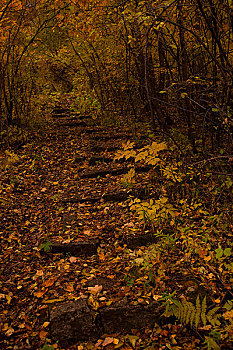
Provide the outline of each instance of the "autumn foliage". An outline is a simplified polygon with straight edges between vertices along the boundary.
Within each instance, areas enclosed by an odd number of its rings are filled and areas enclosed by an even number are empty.
[[[88,303],[96,313],[103,305],[110,305],[119,298],[130,299],[133,305],[144,302],[158,301],[163,309],[163,317],[172,321],[166,329],[158,324],[141,338],[140,333],[124,336],[110,335],[96,343],[94,347],[132,349],[148,344],[146,349],[204,349],[230,349],[232,339],[233,315],[232,267],[233,111],[233,1],[229,0],[72,0],[0,0],[0,206],[0,235],[3,239],[2,265],[7,272],[0,298],[6,307],[2,314],[8,320],[1,323],[5,344],[13,348],[11,336],[18,340],[16,346],[38,346],[45,350],[50,348],[49,322],[40,323],[39,315],[47,312],[47,305],[66,300],[77,300],[88,297]],[[96,256],[85,259],[74,256],[47,257],[52,238],[65,242],[92,236],[107,241],[106,246],[99,246]],[[153,238],[153,245],[134,250],[118,243],[124,234],[134,237],[139,233]],[[88,286],[89,278],[104,275],[116,283],[114,292],[107,298],[102,285]],[[114,187],[127,197],[128,203],[106,204],[106,189]],[[98,158],[89,139],[92,132],[104,142],[104,150]],[[130,135],[120,147],[112,152],[115,130]],[[81,176],[93,163],[101,168],[96,180],[88,182],[88,174]],[[114,171],[129,161],[132,167],[122,175],[113,180]],[[103,179],[101,173],[104,162],[118,166]],[[55,116],[68,118],[67,124],[59,124]],[[85,126],[90,126],[89,134],[82,131]],[[188,330],[184,338],[180,334],[184,329]],[[80,345],[79,350],[88,349],[87,345]],[[60,349],[55,342],[50,349]],[[144,169],[144,173],[137,173],[138,168]],[[104,128],[108,134],[101,135]]]

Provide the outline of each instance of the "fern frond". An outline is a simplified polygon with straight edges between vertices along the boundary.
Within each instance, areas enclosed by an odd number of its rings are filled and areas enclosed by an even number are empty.
[[[191,303],[190,307],[191,309],[190,318],[189,322],[191,327],[193,327],[193,323],[195,318],[196,311],[195,307],[191,302],[190,305]]]
[[[212,324],[210,325],[217,326],[215,325],[220,325],[220,323],[218,319],[220,316],[221,315],[216,315],[217,311],[221,308],[218,307],[214,307],[216,308],[211,309],[207,314],[206,316],[208,321]]]
[[[192,303],[188,302],[188,311],[186,315],[185,324],[188,324],[190,320],[191,314],[193,312],[192,305],[193,307]]]
[[[195,322],[195,328],[197,329],[200,323],[201,313],[201,307],[199,295],[198,294],[196,301],[196,307]]]
[[[201,319],[203,323],[203,324],[205,327],[207,322],[206,313],[207,306],[206,301],[206,296],[205,296],[202,302],[201,311]]]

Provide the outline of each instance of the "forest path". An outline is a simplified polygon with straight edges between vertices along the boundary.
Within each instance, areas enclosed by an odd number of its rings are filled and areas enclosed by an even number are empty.
[[[2,247],[1,259],[2,267],[1,297],[4,301],[3,322],[3,347],[22,349],[37,349],[47,338],[61,341],[65,347],[80,340],[97,337],[104,333],[125,333],[132,329],[152,326],[155,318],[155,306],[146,307],[153,299],[142,281],[134,286],[127,276],[131,263],[130,254],[126,253],[126,246],[133,247],[146,244],[154,237],[149,234],[143,235],[136,219],[128,208],[128,201],[135,195],[139,197],[154,196],[153,192],[144,189],[141,184],[145,180],[147,168],[139,168],[135,183],[129,188],[123,188],[121,178],[134,164],[113,161],[115,151],[121,147],[122,141],[126,141],[132,137],[129,132],[92,125],[91,119],[74,115],[66,108],[58,105],[54,110],[46,137],[26,145],[17,152],[19,159],[17,164],[5,170],[1,176],[1,225]],[[93,311],[97,315],[101,307],[108,313],[93,324]],[[84,324],[77,319],[81,311],[81,320],[86,319]],[[138,140],[138,146],[144,145],[144,140]],[[59,302],[71,300],[64,306]],[[54,305],[58,305],[57,311],[53,309]],[[73,320],[69,325],[67,318]]]

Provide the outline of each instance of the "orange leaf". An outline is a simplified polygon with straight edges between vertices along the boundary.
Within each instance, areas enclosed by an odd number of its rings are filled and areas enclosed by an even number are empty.
[[[47,332],[43,330],[41,330],[39,334],[40,339],[45,339],[48,333],[49,332]]]
[[[115,275],[108,275],[106,276],[110,279],[114,279],[115,277]]]
[[[44,274],[42,270],[37,270],[36,275],[37,276],[43,276],[43,274]]]
[[[72,284],[69,284],[67,282],[64,288],[65,291],[72,292],[74,291],[74,288]]]
[[[54,278],[52,279],[51,279],[44,281],[43,286],[47,288],[47,287],[51,287],[57,279],[58,278]]]
[[[46,289],[35,293],[34,295],[38,298],[42,297],[47,291]]]
[[[98,256],[100,260],[100,261],[104,261],[105,260],[105,256],[104,253],[100,252],[98,255]]]

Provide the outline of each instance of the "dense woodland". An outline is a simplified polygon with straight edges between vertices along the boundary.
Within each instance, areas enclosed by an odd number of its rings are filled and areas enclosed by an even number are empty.
[[[125,285],[124,290],[134,305],[139,300],[159,302],[163,310],[163,323],[144,333],[137,332],[121,335],[110,335],[97,342],[83,342],[70,349],[181,349],[230,349],[233,341],[233,264],[232,260],[233,138],[233,0],[149,0],[145,1],[135,0],[0,0],[0,207],[0,234],[2,238],[0,296],[2,304],[0,325],[3,333],[2,349],[63,349],[49,333],[49,322],[41,320],[40,314],[52,300],[80,298],[73,286],[72,279],[58,282],[50,265],[59,266],[60,274],[70,264],[70,274],[76,260],[85,272],[79,286],[85,289],[84,277],[96,269],[95,275],[104,275],[103,264],[113,271],[120,259]],[[122,206],[115,207],[92,204],[94,214],[102,207],[103,217],[112,211],[111,231],[122,221],[127,222],[122,230],[117,228],[117,240],[122,232],[126,235],[149,234],[154,244],[135,249],[110,244],[107,248],[98,248],[99,266],[95,261],[72,257],[45,256],[52,241],[57,238],[61,217],[78,209],[58,204],[59,193],[75,184],[90,196],[88,185],[74,166],[78,148],[87,143],[84,133],[78,129],[65,129],[54,136],[55,125],[52,120],[55,109],[71,110],[74,115],[88,118],[91,128],[102,127],[111,137],[113,130],[130,136],[111,155],[117,164],[133,163],[129,171],[114,180],[107,177],[98,193],[112,187],[129,191],[133,195]],[[98,283],[89,292],[89,304],[96,312],[103,303],[110,304],[111,295],[106,302]],[[79,170],[86,170],[91,163],[85,163],[91,152],[82,155],[84,162]],[[67,229],[63,237],[64,241],[76,239]],[[134,195],[139,188],[148,194],[147,198]],[[41,194],[47,196],[44,204],[36,203]],[[105,223],[99,217],[97,226],[100,233]],[[149,168],[141,174],[137,173],[137,165]],[[64,169],[59,173],[55,166],[56,160]],[[120,217],[120,210],[128,215],[128,219]],[[89,236],[91,231],[87,226],[84,232]],[[63,283],[67,283],[63,291],[58,290]],[[103,157],[94,165],[99,166]],[[97,180],[102,181],[97,173]]]

